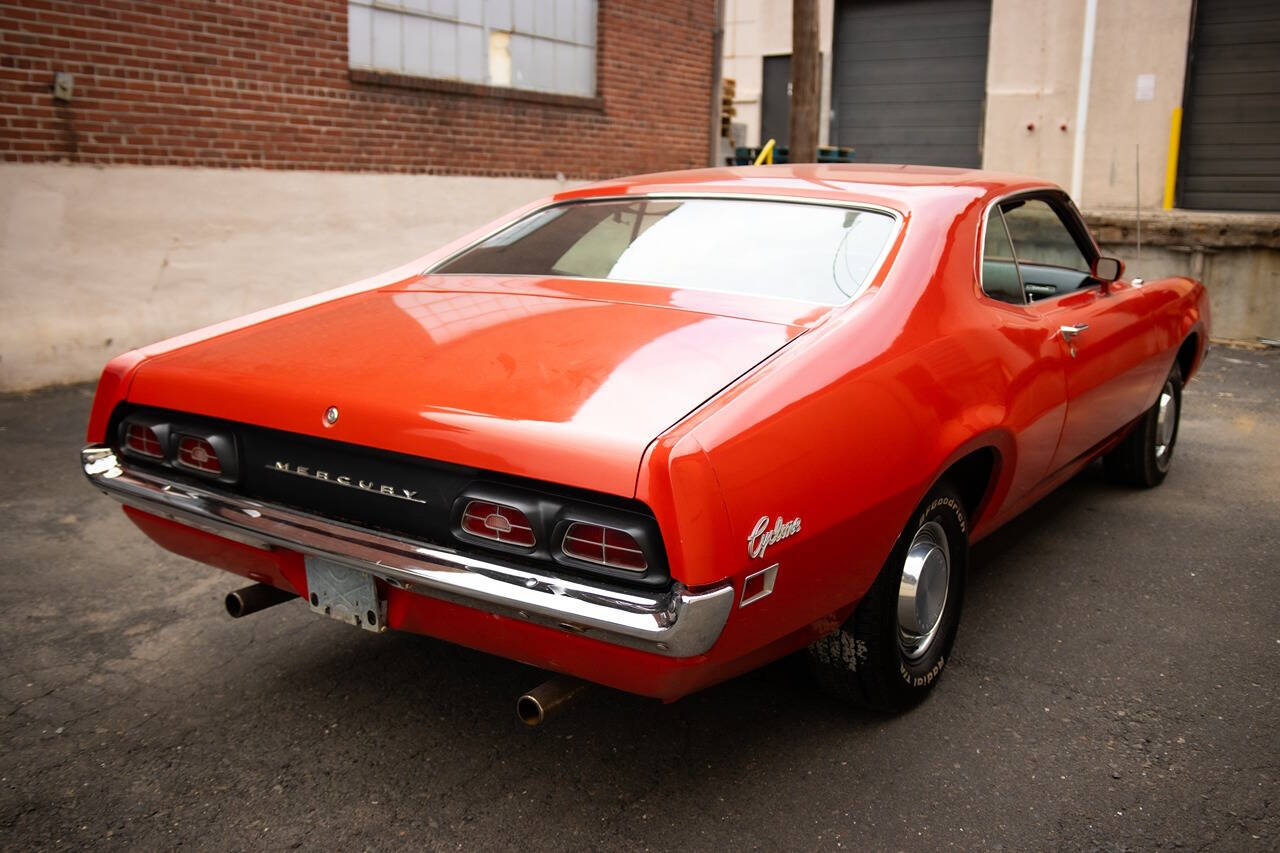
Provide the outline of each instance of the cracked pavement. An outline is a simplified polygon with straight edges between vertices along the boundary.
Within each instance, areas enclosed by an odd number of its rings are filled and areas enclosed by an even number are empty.
[[[0,848],[120,847],[217,849],[574,848],[619,850],[909,848],[1276,849],[1280,844],[1280,578],[1274,552],[1280,537],[1280,353],[1217,348],[1187,391],[1177,455],[1167,483],[1148,493],[1110,486],[1095,465],[975,549],[960,635],[951,666],[928,702],[897,719],[852,712],[817,693],[789,660],[668,705],[598,688],[539,730],[526,730],[513,716],[514,698],[543,677],[532,668],[406,633],[377,636],[312,615],[297,601],[236,621],[226,616],[220,599],[241,579],[163,552],[132,527],[114,503],[86,486],[76,464],[93,389],[84,385],[0,398],[0,542]]]

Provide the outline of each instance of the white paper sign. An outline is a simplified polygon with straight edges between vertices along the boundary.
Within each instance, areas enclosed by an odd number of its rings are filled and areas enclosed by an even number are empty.
[[[1136,101],[1153,101],[1155,92],[1156,75],[1147,73],[1148,74],[1139,74],[1136,79]]]

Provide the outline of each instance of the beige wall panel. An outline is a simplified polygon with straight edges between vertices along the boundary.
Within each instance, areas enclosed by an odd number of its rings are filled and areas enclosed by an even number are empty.
[[[1093,208],[1130,207],[1136,204],[1135,165],[1140,152],[1142,205],[1156,208],[1161,207],[1168,153],[1171,112],[1182,103],[1190,26],[1191,0],[1111,0],[1099,3],[1096,41],[1085,156],[1082,204]],[[1154,90],[1142,93],[1152,99],[1139,101],[1138,75],[1154,77]]]
[[[1135,203],[1135,163],[1140,146],[1143,206],[1159,206],[1162,199],[1172,109],[1181,104],[1190,22],[1190,0],[1099,0],[1085,141],[1081,206],[1091,208],[1132,207]],[[1069,187],[1072,182],[1072,154],[1076,131],[1076,111],[1085,7],[1083,0],[994,0],[988,71],[988,94],[984,141],[984,168],[1036,175]],[[1154,89],[1140,97],[1138,75],[1153,75]]]
[[[985,168],[1041,177],[1065,186],[1069,186],[1083,20],[1083,2],[1056,2],[1052,0],[994,0],[988,62],[987,105],[983,145],[983,163]]]
[[[0,391],[96,378],[107,359],[128,349],[275,304],[352,282],[406,263],[517,206],[557,190],[555,180],[151,167],[104,167],[5,164],[0,171]]]

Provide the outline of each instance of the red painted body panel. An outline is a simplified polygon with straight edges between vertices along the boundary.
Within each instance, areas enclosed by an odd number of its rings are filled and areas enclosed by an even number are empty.
[[[441,285],[351,295],[157,356],[137,369],[130,394],[132,402],[252,423],[277,429],[432,458],[631,497],[641,455],[655,436],[802,331],[790,325],[633,302],[611,302],[593,298],[498,292],[485,280],[440,276]],[[330,427],[321,418],[328,405],[338,405],[343,416]]]
[[[428,257],[413,273],[385,276],[250,323],[199,333],[116,359],[104,373],[88,437],[101,442],[111,410],[123,400],[191,411],[623,495],[643,501],[657,516],[674,577],[693,589],[745,576],[771,562],[782,564],[772,596],[732,612],[721,638],[707,655],[681,660],[628,649],[395,590],[388,593],[390,623],[646,695],[672,699],[795,650],[840,622],[870,585],[915,505],[952,464],[976,450],[993,454],[991,481],[971,520],[971,539],[981,538],[1077,471],[1149,407],[1184,341],[1196,335],[1198,364],[1209,334],[1205,288],[1190,279],[1116,283],[1021,307],[987,300],[977,282],[979,234],[987,206],[999,197],[1045,183],[987,172],[899,167],[793,166],[675,173],[594,185],[555,198],[652,193],[738,193],[866,202],[898,211],[904,224],[880,274],[861,297],[840,308],[604,281],[416,275],[462,242]],[[262,570],[262,553],[135,512],[130,516],[165,547],[243,573]],[[771,547],[764,561],[749,558],[746,538],[761,517],[804,518],[801,532]],[[280,551],[270,580],[298,584],[297,554]],[[1088,323],[1073,359],[1057,327]],[[344,408],[340,433],[324,428],[320,414],[330,403]]]
[[[388,602],[387,625],[391,630],[414,631],[539,667],[567,673],[621,690],[670,701],[724,679],[748,671],[812,641],[835,625],[804,626],[796,635],[765,646],[757,646],[744,637],[735,639],[730,632],[742,633],[731,623],[722,642],[750,649],[738,659],[729,661],[717,647],[715,654],[688,658],[671,658],[618,646],[602,647],[599,641],[400,590],[379,581],[380,590]],[[304,596],[308,594],[302,555],[284,549],[262,550],[200,531],[126,506],[125,513],[149,538],[170,551]]]

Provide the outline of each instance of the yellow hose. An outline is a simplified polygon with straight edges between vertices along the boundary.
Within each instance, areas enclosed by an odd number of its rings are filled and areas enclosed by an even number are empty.
[[[766,163],[773,164],[773,152],[775,147],[776,139],[770,138],[760,151],[753,165],[759,166]]]

